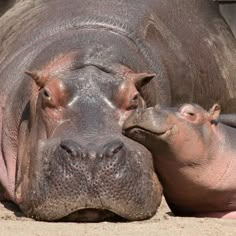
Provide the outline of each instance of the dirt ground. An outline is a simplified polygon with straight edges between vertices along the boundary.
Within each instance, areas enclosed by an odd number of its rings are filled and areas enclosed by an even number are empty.
[[[172,216],[169,209],[164,200],[163,200],[158,212],[152,219],[140,222],[124,223],[110,223],[106,222],[100,223],[53,223],[37,222],[31,219],[26,218],[10,204],[0,204],[0,236],[50,236],[54,235],[65,236],[76,235],[83,236],[87,235],[100,236],[121,236],[131,236],[135,235],[150,236],[156,235],[161,236],[163,235],[168,236],[193,236],[198,235],[205,236],[227,236],[229,235],[236,236],[236,220],[209,219],[205,218],[192,218],[184,217],[184,218]]]

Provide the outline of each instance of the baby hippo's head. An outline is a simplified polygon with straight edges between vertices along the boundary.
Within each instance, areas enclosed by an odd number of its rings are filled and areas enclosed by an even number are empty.
[[[207,156],[206,153],[209,149],[208,147],[214,143],[213,140],[215,136],[215,132],[218,118],[220,113],[220,106],[216,104],[208,111],[205,110],[197,104],[185,104],[177,108],[163,108],[159,106],[136,111],[126,121],[123,126],[124,134],[147,147],[152,153],[156,157],[168,159],[184,164],[198,163],[202,157]]]

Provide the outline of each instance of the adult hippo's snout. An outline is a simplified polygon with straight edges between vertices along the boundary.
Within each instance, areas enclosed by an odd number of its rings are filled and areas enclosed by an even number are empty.
[[[20,174],[18,177],[19,185],[17,189],[17,198],[21,209],[28,215],[37,219],[44,220],[49,220],[92,221],[108,220],[118,216],[126,220],[137,220],[150,218],[156,212],[161,200],[161,187],[153,170],[151,155],[144,147],[133,141],[121,136],[121,138],[107,137],[96,139],[91,142],[91,139],[79,141],[72,137],[62,140],[56,138],[49,140],[42,140],[38,146],[37,156],[33,159],[27,173]]]

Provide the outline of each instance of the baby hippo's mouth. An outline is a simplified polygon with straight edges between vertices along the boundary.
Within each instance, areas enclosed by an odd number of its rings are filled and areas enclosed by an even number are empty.
[[[167,137],[170,134],[173,127],[172,127],[165,129],[162,130],[154,129],[151,130],[140,126],[135,126],[131,127],[126,127],[123,131],[124,134],[128,136],[137,135],[145,134],[146,135],[152,135],[156,137],[163,138]]]
[[[116,222],[124,222],[128,220],[126,220],[120,216],[108,210],[98,209],[94,209],[90,208],[92,209],[82,209],[74,212],[56,221],[61,222],[99,222],[103,221]]]
[[[169,116],[169,112],[160,112],[162,111],[158,108],[159,107],[155,108],[150,107],[141,111],[133,112],[128,118],[123,125],[122,130],[123,128],[123,134],[131,138],[141,137],[148,136],[154,136],[157,138],[165,138],[169,136],[174,125],[172,121]]]

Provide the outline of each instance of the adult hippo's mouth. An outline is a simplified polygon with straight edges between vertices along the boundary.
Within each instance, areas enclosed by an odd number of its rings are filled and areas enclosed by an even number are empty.
[[[118,222],[122,222],[127,221],[126,219],[108,210],[94,209],[83,209],[74,212],[58,220],[60,222],[99,222],[103,221]]]

